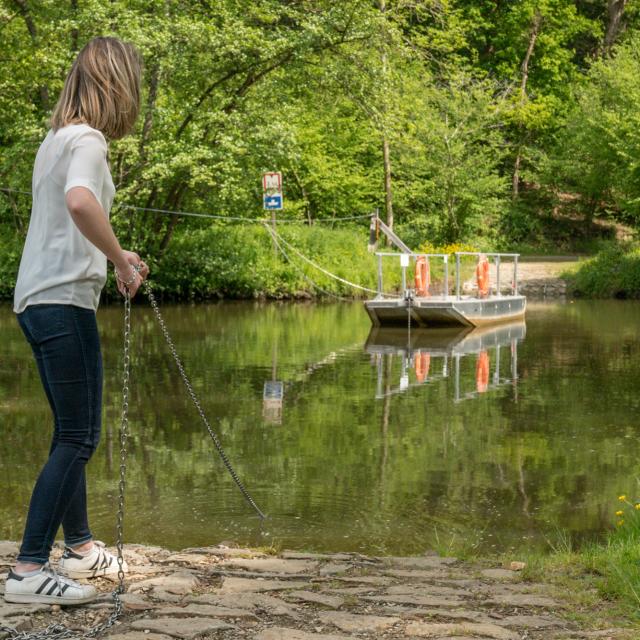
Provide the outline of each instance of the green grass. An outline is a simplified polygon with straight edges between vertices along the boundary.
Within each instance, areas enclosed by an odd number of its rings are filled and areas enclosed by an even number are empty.
[[[574,605],[568,616],[582,623],[597,626],[605,619],[615,626],[637,625],[640,621],[640,509],[636,508],[637,502],[621,495],[622,500],[612,507],[612,511],[623,512],[622,516],[616,515],[617,525],[600,541],[585,542],[577,547],[568,535],[560,531],[549,541],[548,553],[532,551],[506,555],[498,559],[506,566],[514,559],[524,561],[526,566],[521,575],[524,581],[549,583],[565,594],[569,594]]]

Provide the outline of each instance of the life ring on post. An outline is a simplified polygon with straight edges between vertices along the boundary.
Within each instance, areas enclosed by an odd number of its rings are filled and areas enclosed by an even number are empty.
[[[430,366],[430,354],[425,352],[421,352],[416,354],[414,363],[416,378],[418,382],[423,383],[426,379],[428,375]]]
[[[476,388],[478,393],[483,393],[487,391],[489,382],[490,362],[488,352],[483,350],[484,351],[479,352],[476,364]]]
[[[420,297],[426,297],[430,296],[429,289],[431,283],[429,262],[425,256],[419,256],[416,261],[414,281],[415,283],[416,294]]]
[[[488,296],[490,287],[489,264],[487,257],[481,254],[479,257],[476,269],[476,275],[479,297],[483,298]]]

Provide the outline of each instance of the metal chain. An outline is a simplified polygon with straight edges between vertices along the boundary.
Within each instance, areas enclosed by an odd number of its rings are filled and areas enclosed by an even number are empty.
[[[11,627],[0,625],[0,634],[7,634],[11,640],[70,640],[74,638],[96,638],[111,628],[122,615],[124,610],[120,595],[125,592],[123,564],[123,554],[124,508],[127,449],[130,367],[131,300],[127,289],[124,304],[125,311],[124,318],[124,350],[123,373],[122,408],[120,432],[120,470],[117,521],[117,537],[118,585],[111,594],[113,599],[113,611],[103,622],[94,626],[83,632],[71,629],[62,624],[54,623],[39,631],[33,632],[19,631]]]
[[[156,300],[153,294],[149,283],[146,280],[143,285],[149,301],[177,367],[186,389],[226,468],[247,501],[257,513],[261,519],[265,519],[266,515],[259,508],[252,497],[244,486],[230,462],[219,440],[203,410],[198,398],[189,379],[161,314]]]
[[[105,621],[82,632],[71,629],[62,624],[54,623],[39,631],[33,632],[19,631],[11,627],[0,625],[0,634],[5,634],[12,640],[63,640],[96,638],[111,628],[122,615],[124,608],[120,596],[125,592],[123,546],[124,528],[126,476],[130,377],[131,302],[129,292],[125,287],[124,314],[124,344],[123,367],[122,408],[120,431],[120,455],[117,523],[117,539],[118,585],[111,594],[113,599],[113,611]],[[145,281],[144,286],[152,308],[175,361],[186,388],[225,466],[246,499],[262,519],[266,518],[242,483],[227,457],[201,406],[176,350],[149,284]]]

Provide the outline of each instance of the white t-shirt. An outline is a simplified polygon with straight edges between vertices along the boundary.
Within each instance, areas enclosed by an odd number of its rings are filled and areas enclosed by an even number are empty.
[[[32,211],[27,235],[20,264],[14,295],[14,311],[20,314],[28,305],[47,303],[69,304],[96,310],[98,306],[100,293],[106,281],[106,256],[82,234],[75,224],[66,206],[65,195],[72,187],[85,187],[93,193],[108,218],[115,191],[107,161],[107,143],[101,132],[85,124],[74,124],[49,132],[39,149],[35,160],[32,183]]]

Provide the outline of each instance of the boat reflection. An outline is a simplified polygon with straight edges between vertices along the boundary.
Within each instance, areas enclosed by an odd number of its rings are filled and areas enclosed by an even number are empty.
[[[435,382],[454,376],[455,402],[473,398],[493,390],[512,385],[516,390],[516,401],[518,376],[517,357],[518,343],[522,341],[527,333],[524,321],[484,328],[454,328],[422,329],[410,331],[406,329],[373,327],[365,344],[365,351],[370,354],[377,369],[376,399],[404,392],[413,387]],[[461,361],[467,357],[475,358],[475,384],[470,383],[465,375],[461,381]],[[398,386],[390,385],[395,358],[400,358],[400,374]],[[507,346],[510,350],[509,362],[505,369],[505,358],[502,354]]]

